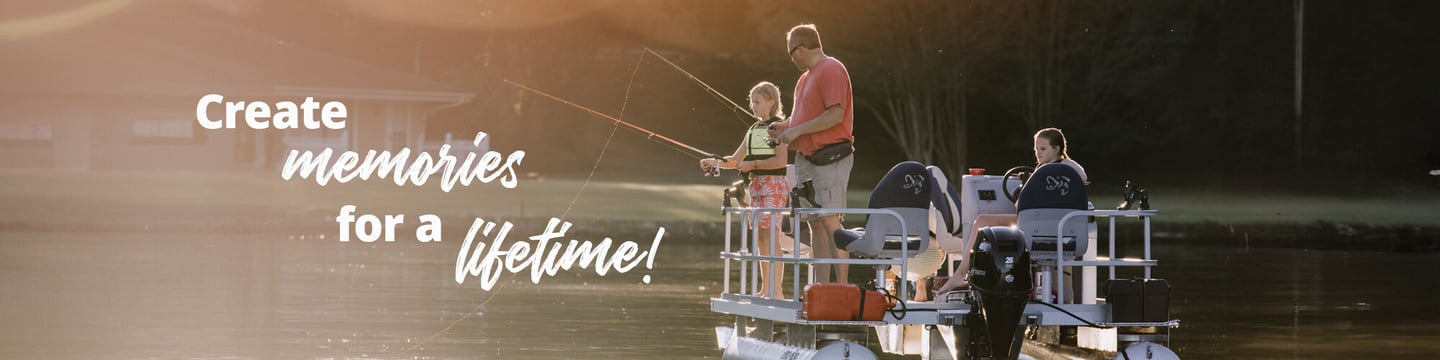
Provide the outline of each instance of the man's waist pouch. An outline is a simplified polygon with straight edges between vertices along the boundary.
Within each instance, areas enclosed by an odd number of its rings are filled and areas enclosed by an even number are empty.
[[[813,164],[819,166],[825,166],[843,159],[853,153],[853,146],[851,141],[843,141],[838,143],[827,145],[821,148],[810,155],[806,156],[806,159]]]

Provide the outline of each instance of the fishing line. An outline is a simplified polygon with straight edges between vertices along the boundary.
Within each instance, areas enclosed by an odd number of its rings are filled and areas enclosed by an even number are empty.
[[[422,346],[427,345],[439,336],[446,333],[459,323],[464,321],[478,312],[494,298],[496,294],[504,288],[517,273],[512,273],[505,283],[500,283],[490,297],[478,304],[468,312],[458,319],[451,322],[444,328],[434,333],[422,340],[409,347],[397,352],[394,356],[400,356],[405,354]],[[499,87],[491,91],[490,95],[479,105],[476,111],[476,114],[467,125],[474,125],[476,119],[483,115],[484,110],[493,98],[495,94],[499,92]]]
[[[528,86],[507,80],[503,80],[507,83],[533,93],[576,108],[589,113],[595,116],[615,123],[619,125],[623,125],[635,131],[645,134],[647,139],[666,142],[677,147],[671,149],[682,150],[687,150],[694,154],[698,154],[706,158],[711,158],[720,159],[721,157],[687,144],[625,121],[590,108]]]
[[[708,158],[723,159],[717,155],[704,151],[692,146],[587,107],[539,90],[508,80],[503,80],[504,82],[528,91],[571,106],[594,115],[611,121],[619,125],[623,125],[646,135],[647,139],[654,140],[659,139],[661,143],[672,149],[683,153],[696,159],[703,159]],[[709,95],[718,100],[730,105],[732,111],[741,116],[740,122],[747,127],[751,125],[750,120],[756,118],[754,114],[727,97],[685,69],[652,49],[645,47],[632,71],[630,82],[627,86],[625,101],[622,105],[622,117],[624,106],[628,104],[634,79],[643,61],[646,53],[651,54],[681,73],[706,90]]]
[[[498,93],[501,87],[495,87],[486,98],[477,108],[475,115],[472,116],[467,124],[469,126],[473,129],[477,121],[484,115],[483,112],[484,110],[494,97],[496,93]]]
[[[702,87],[713,97],[730,105],[732,111],[737,110],[739,114],[744,116],[738,120],[740,120],[742,124],[748,128],[751,124],[751,120],[758,118],[747,109],[741,106],[695,76],[667,58],[651,49],[646,46],[645,51],[653,55],[690,79],[694,82]]]
[[[504,282],[500,282],[496,288],[490,292],[491,296],[487,298],[461,317],[453,321],[444,328],[416,344],[397,353],[397,357],[432,342],[438,336],[446,333],[459,323],[478,313],[484,306],[497,297],[498,293],[504,290],[507,285],[514,282],[513,278],[521,273],[516,272],[511,274]],[[611,143],[616,132],[618,132],[619,122],[612,124],[612,130],[585,181],[572,199],[569,205],[559,218],[565,219],[585,190],[595,174]],[[622,102],[620,113],[622,117],[627,107],[633,85],[633,81],[644,58],[643,53],[637,62],[627,85],[625,96]],[[490,102],[488,97],[486,103]]]
[[[562,214],[561,219],[565,219],[566,217],[590,183],[607,151],[615,134],[618,130],[620,122],[613,123],[612,131],[606,141],[599,155],[595,161],[591,171],[582,185],[580,189],[572,199],[571,203]],[[634,79],[643,61],[644,57],[642,53],[635,66],[626,88],[625,96],[620,111],[619,116],[623,118],[630,97]]]

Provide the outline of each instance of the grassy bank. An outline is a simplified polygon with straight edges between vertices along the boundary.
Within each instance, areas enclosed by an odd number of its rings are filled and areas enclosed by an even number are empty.
[[[360,213],[393,214],[533,218],[557,217],[614,220],[684,221],[703,222],[717,221],[723,180],[710,184],[666,184],[607,181],[603,175],[594,180],[522,178],[517,189],[505,189],[497,183],[476,183],[444,192],[435,179],[423,186],[397,186],[390,180],[355,181],[321,186],[309,180],[283,181],[273,172],[184,173],[124,172],[81,172],[8,170],[0,171],[0,203],[11,205],[0,208],[0,221],[27,223],[96,223],[132,221],[136,218],[181,221],[190,218],[218,221],[249,218],[278,219],[301,217],[333,216],[341,205],[356,204]],[[1190,224],[1298,224],[1331,223],[1377,226],[1440,227],[1440,193],[1422,192],[1359,197],[1218,193],[1197,189],[1155,189],[1150,189],[1152,206],[1162,212],[1157,223]],[[1110,208],[1119,202],[1119,194],[1092,193],[1097,208]],[[864,207],[868,189],[851,189],[851,207]]]
[[[434,214],[474,216],[513,217],[563,216],[602,219],[649,219],[704,220],[712,217],[719,205],[721,187],[717,185],[660,185],[598,181],[522,179],[516,189],[507,189],[496,183],[473,183],[469,186],[457,186],[446,193],[434,179],[423,186],[398,186],[391,180],[352,181],[344,184],[333,182],[323,186],[309,180],[284,181],[274,174],[245,172],[215,173],[72,172],[9,170],[0,174],[0,201],[13,205],[0,210],[0,220],[31,222],[83,222],[150,213],[190,217],[247,217],[304,216],[317,213],[334,214],[339,207],[348,204],[359,206],[359,212],[375,214]]]

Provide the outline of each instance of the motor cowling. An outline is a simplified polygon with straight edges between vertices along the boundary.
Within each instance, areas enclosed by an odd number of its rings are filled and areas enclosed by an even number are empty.
[[[1027,248],[1023,232],[1012,227],[987,227],[980,230],[971,253],[970,286],[977,294],[977,305],[991,357],[1013,359],[1018,357],[1025,329],[1019,326],[1026,306],[1034,291],[1034,283],[1031,268],[1030,254]]]

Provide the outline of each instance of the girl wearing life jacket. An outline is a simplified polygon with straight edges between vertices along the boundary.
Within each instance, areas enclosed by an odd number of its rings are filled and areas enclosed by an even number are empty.
[[[748,179],[749,206],[761,208],[786,208],[791,186],[785,178],[788,146],[770,140],[767,129],[771,123],[785,120],[779,87],[769,82],[761,82],[753,87],[749,94],[749,104],[757,120],[748,130],[735,152],[723,159],[704,159],[700,161],[701,169],[708,171],[713,168],[735,169]],[[761,288],[758,295],[771,298],[783,298],[783,293],[776,284],[782,280],[784,271],[783,264],[773,264],[769,262],[761,262]],[[761,229],[758,239],[759,254],[772,257],[770,250],[775,239],[770,236],[772,226],[781,226],[781,215],[770,214],[756,219],[746,219],[749,226],[757,226]]]

